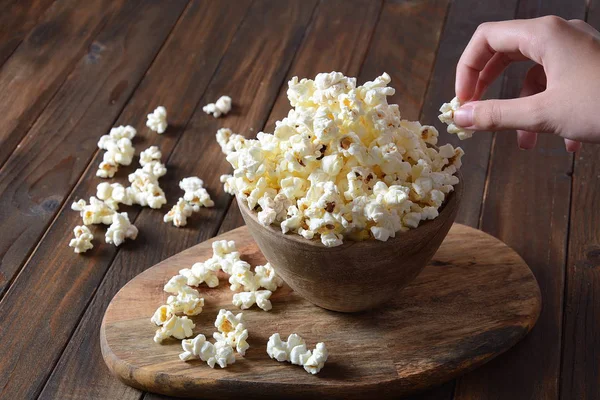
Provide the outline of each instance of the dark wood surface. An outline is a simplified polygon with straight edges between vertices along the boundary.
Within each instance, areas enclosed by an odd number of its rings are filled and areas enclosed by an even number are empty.
[[[177,356],[182,351],[180,340],[168,340],[159,345],[150,340],[157,328],[148,318],[167,298],[163,285],[181,269],[212,256],[212,239],[177,254],[138,275],[118,292],[109,305],[102,322],[100,340],[103,356],[111,371],[128,384],[151,391],[188,397],[225,398],[243,394],[244,398],[312,398],[363,399],[407,393],[444,382],[487,361],[505,351],[529,331],[540,313],[541,303],[540,291],[531,271],[519,255],[499,240],[476,229],[455,223],[434,258],[417,278],[404,289],[404,295],[389,300],[388,305],[375,312],[359,314],[331,312],[311,304],[286,284],[272,294],[273,309],[268,313],[254,307],[243,312],[248,330],[250,349],[226,369],[211,369],[199,362],[182,363]],[[321,341],[326,342],[330,354],[325,368],[316,377],[295,366],[277,364],[266,353],[265,344],[275,331],[285,335],[295,331],[311,344]],[[195,324],[194,333],[208,336],[219,308],[231,309],[232,293],[227,283],[227,275],[219,271],[220,286],[201,290],[206,302],[201,314],[192,318]],[[234,240],[244,259],[252,265],[263,265],[267,261],[255,241],[260,238],[249,224],[219,236],[214,240]]]
[[[317,72],[338,70],[368,81],[384,71],[390,73],[403,116],[436,125],[439,105],[453,97],[455,64],[479,22],[550,14],[585,19],[600,29],[600,2],[596,0],[385,0],[298,0],[294,1],[262,0],[195,1],[121,0],[0,0],[0,215],[0,359],[0,398],[159,399],[122,384],[111,376],[101,359],[98,333],[101,318],[112,296],[130,279],[163,259],[243,223],[217,178],[229,170],[213,138],[218,127],[226,126],[249,137],[262,129],[270,130],[286,110],[285,85],[290,76],[314,76]],[[531,267],[540,285],[544,306],[535,329],[513,349],[479,369],[413,399],[600,399],[600,306],[600,262],[598,146],[587,145],[575,156],[566,153],[560,139],[542,136],[535,151],[518,151],[514,133],[488,133],[460,143],[466,152],[463,169],[465,191],[458,221],[493,234],[514,248]],[[79,218],[69,207],[72,200],[91,196],[99,182],[94,173],[102,156],[95,147],[98,138],[116,124],[134,124],[140,133],[134,142],[138,151],[152,144],[160,146],[169,171],[161,182],[171,206],[179,195],[178,179],[195,173],[204,179],[216,204],[180,230],[162,223],[162,212],[132,207],[127,211],[140,229],[139,239],[116,249],[96,239],[94,250],[78,257],[66,245]],[[526,66],[509,69],[503,78],[488,93],[489,97],[517,95]],[[171,124],[164,136],[153,135],[145,129],[146,114],[159,104],[167,107]],[[234,98],[234,110],[226,118],[215,120],[203,113],[201,107],[226,93]],[[121,168],[116,180],[123,180],[132,168]],[[457,142],[444,133],[441,141]]]

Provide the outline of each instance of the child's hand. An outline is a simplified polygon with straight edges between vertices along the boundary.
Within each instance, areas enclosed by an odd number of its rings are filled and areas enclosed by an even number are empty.
[[[457,125],[474,130],[500,130],[517,129],[519,147],[527,149],[535,147],[537,133],[554,133],[564,137],[568,151],[576,151],[580,146],[580,141],[600,143],[600,33],[582,20],[567,21],[553,15],[535,19],[485,23],[479,26],[461,57],[457,67],[456,82],[456,94],[462,102],[469,102],[454,113],[454,120]],[[523,84],[519,99],[478,101],[486,89],[512,61],[532,60],[538,64],[529,70]]]

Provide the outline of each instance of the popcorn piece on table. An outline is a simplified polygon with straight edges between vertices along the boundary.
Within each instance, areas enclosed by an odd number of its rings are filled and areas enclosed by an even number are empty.
[[[126,239],[130,239],[135,240],[138,234],[138,229],[129,221],[128,214],[125,212],[121,213],[114,213],[112,217],[112,223],[109,227],[106,233],[105,238],[106,243],[111,244],[118,246],[122,244]]]
[[[244,356],[246,351],[250,346],[247,342],[248,332],[245,326],[242,313],[235,315],[230,311],[222,309],[221,308],[215,322],[215,327],[220,331],[213,334],[213,338],[218,342],[223,342],[235,348],[238,353]]]
[[[71,204],[71,209],[75,211],[79,211],[85,225],[96,224],[103,224],[108,225],[112,224],[115,211],[105,203],[93,196],[90,199],[90,204],[87,204],[85,200],[81,199]]]
[[[217,272],[220,269],[218,264],[205,262],[199,262],[192,265],[192,267],[180,270],[178,274],[185,276],[187,279],[187,284],[191,286],[197,286],[203,283],[206,283],[208,287],[213,288],[218,286],[219,282]]]
[[[217,271],[219,269],[230,275],[232,274],[233,265],[237,262],[241,261],[239,252],[238,252],[234,241],[221,240],[212,242],[213,256],[205,262],[212,266],[213,270]]]
[[[292,107],[286,118],[276,123],[274,134],[259,132],[256,139],[247,139],[224,128],[217,131],[216,138],[227,160],[234,169],[233,174],[220,177],[226,192],[234,194],[256,212],[260,224],[280,226],[283,233],[296,233],[307,239],[319,239],[327,247],[342,245],[345,236],[361,239],[372,238],[384,241],[403,231],[416,227],[421,221],[432,218],[459,180],[455,175],[460,165],[462,150],[451,147],[445,150],[434,148],[439,134],[434,127],[402,119],[397,105],[387,103],[387,97],[395,92],[389,85],[390,77],[385,73],[373,81],[357,87],[356,79],[333,72],[317,75],[314,80],[293,78],[289,83],[288,98]]]
[[[152,146],[141,152],[139,160],[142,170],[153,175],[157,178],[163,177],[166,173],[166,166],[162,164],[160,160],[162,156],[161,152],[157,146]]]
[[[231,290],[234,291],[241,289],[244,291],[254,291],[258,289],[258,285],[256,281],[254,273],[250,270],[251,266],[246,261],[240,260],[233,263],[229,280]]]
[[[286,342],[281,340],[279,333],[275,333],[269,339],[267,345],[267,352],[270,357],[280,362],[287,361],[295,365],[302,365],[307,372],[314,374],[320,372],[328,358],[328,353],[324,343],[318,343],[314,351],[307,350],[305,342],[298,334],[291,334]]]
[[[264,264],[266,265],[256,267],[254,272],[257,280],[258,285],[270,291],[275,291],[279,287],[283,286],[283,280],[278,276],[273,268],[270,263]]]
[[[189,177],[182,180],[179,185],[182,190],[184,190],[184,198],[193,208],[195,212],[199,211],[200,207],[213,207],[214,203],[211,199],[207,191],[203,186],[204,182],[200,178],[196,177]]]
[[[116,211],[119,207],[119,204],[132,205],[132,199],[130,198],[130,194],[123,185],[117,183],[113,183],[103,182],[99,184],[98,183],[96,197],[104,202],[107,206]]]
[[[164,133],[168,125],[167,120],[167,113],[166,108],[162,106],[158,106],[153,112],[147,115],[147,119],[146,126],[152,130],[160,134]]]
[[[137,169],[136,171],[128,176],[129,182],[132,184],[127,189],[131,198],[133,203],[143,206],[148,206],[154,209],[160,209],[166,202],[165,192],[159,187],[158,178],[152,171],[148,171],[141,169]]]
[[[255,304],[260,308],[265,311],[270,311],[272,308],[272,302],[268,299],[272,296],[272,291],[268,290],[258,290],[256,291],[235,293],[233,296],[232,304],[243,309],[247,309],[251,307]]]
[[[172,222],[175,227],[181,227],[187,225],[187,218],[191,216],[194,210],[194,208],[183,198],[179,198],[178,202],[176,203],[168,213],[164,215],[163,222]]]
[[[70,241],[69,246],[73,248],[75,253],[83,253],[88,250],[93,248],[92,239],[93,239],[93,235],[87,226],[76,226],[73,231],[75,237]]]
[[[173,314],[167,321],[163,323],[161,327],[157,330],[154,337],[154,341],[157,343],[161,343],[169,337],[174,337],[178,339],[184,339],[191,336],[193,332],[195,325],[187,316],[180,317]]]
[[[454,112],[460,108],[461,104],[458,97],[454,97],[450,103],[444,103],[439,110],[441,113],[438,118],[442,122],[448,125],[447,129],[448,133],[455,134],[462,140],[467,139],[472,137],[474,131],[465,129],[454,124]]]
[[[226,115],[231,109],[232,105],[232,99],[228,96],[222,96],[214,103],[210,103],[203,107],[203,111],[208,114],[212,114],[216,119],[222,115]]]
[[[134,153],[134,148],[131,141],[136,135],[136,130],[130,126],[120,126],[111,129],[108,135],[103,135],[98,142],[98,148],[106,150],[96,175],[103,178],[112,178],[118,169],[118,165],[130,165],[133,159]]]

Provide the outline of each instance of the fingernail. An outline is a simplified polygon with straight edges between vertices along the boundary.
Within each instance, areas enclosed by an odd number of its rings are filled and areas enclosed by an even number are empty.
[[[473,125],[473,107],[469,105],[464,105],[454,112],[454,120],[455,124],[464,127],[469,127]]]

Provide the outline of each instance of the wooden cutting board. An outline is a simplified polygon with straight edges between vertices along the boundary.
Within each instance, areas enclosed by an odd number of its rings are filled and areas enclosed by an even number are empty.
[[[398,297],[386,307],[359,314],[343,314],[322,309],[301,298],[285,285],[272,295],[273,308],[269,313],[256,308],[244,311],[251,346],[243,359],[238,354],[236,363],[225,369],[212,369],[200,360],[186,363],[179,360],[180,340],[172,339],[159,346],[152,340],[156,327],[150,320],[155,309],[167,300],[162,286],[181,269],[212,256],[211,244],[213,240],[235,240],[244,258],[254,266],[264,264],[265,260],[244,226],[173,256],[140,274],[119,291],[107,309],[101,327],[101,346],[104,359],[112,373],[129,385],[147,391],[183,397],[217,398],[242,396],[252,398],[296,398],[318,396],[341,398],[392,397],[439,384],[483,364],[514,345],[532,328],[540,312],[541,300],[538,284],[527,265],[514,251],[498,240],[477,230],[456,223],[434,258],[413,283],[398,293]],[[318,375],[310,375],[301,367],[271,360],[266,353],[267,339],[277,331],[285,338],[291,333],[301,334],[310,349],[319,341],[325,342],[329,351],[329,361]],[[193,319],[197,325],[193,333],[212,337],[216,315],[221,308],[237,310],[231,303],[232,294],[224,274],[218,288],[199,287],[206,304],[204,311]]]

